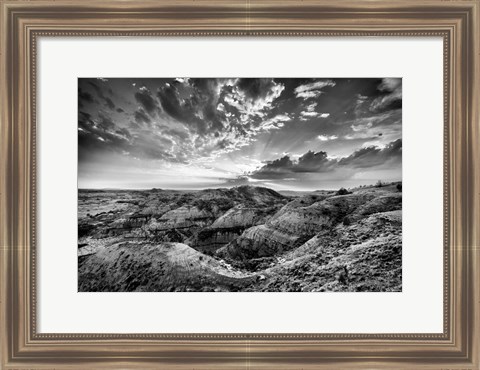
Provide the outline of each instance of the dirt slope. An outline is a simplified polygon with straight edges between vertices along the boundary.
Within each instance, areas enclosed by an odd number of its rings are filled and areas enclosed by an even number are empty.
[[[79,262],[79,291],[191,291],[195,290],[209,291],[236,290],[241,288],[255,278],[255,274],[238,271],[227,264],[205,255],[182,243],[142,244],[117,243],[107,248],[101,248],[94,254],[83,256]]]
[[[209,189],[193,192],[184,192],[155,189],[147,191],[79,191],[79,238],[78,245],[79,291],[402,291],[402,188],[392,184],[387,186],[357,188],[348,192],[320,191],[288,197],[266,188],[246,186],[229,189]]]

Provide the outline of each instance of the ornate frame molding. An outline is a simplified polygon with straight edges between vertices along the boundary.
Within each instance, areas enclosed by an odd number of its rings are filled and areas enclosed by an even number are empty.
[[[6,369],[56,367],[83,368],[88,367],[177,368],[282,367],[323,368],[342,367],[397,368],[479,368],[480,302],[479,282],[480,161],[478,145],[479,136],[479,1],[403,0],[393,3],[385,0],[336,2],[327,0],[240,1],[216,2],[210,0],[172,1],[59,0],[7,1],[0,0],[2,25],[0,84],[2,159],[0,227],[2,244],[1,255],[0,315],[1,363]],[[120,35],[143,36],[246,36],[393,36],[408,37],[437,36],[443,38],[444,46],[444,275],[444,332],[440,334],[289,334],[43,334],[36,331],[36,229],[36,46],[38,37],[76,36],[87,37]]]

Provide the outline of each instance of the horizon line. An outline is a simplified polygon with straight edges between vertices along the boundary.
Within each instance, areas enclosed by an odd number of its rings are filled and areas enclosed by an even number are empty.
[[[213,189],[227,189],[243,187],[253,187],[264,188],[272,190],[277,192],[286,191],[306,192],[321,191],[333,191],[337,190],[341,188],[349,189],[353,189],[363,187],[372,187],[376,185],[375,183],[365,185],[360,185],[352,187],[345,187],[326,189],[328,188],[320,188],[309,190],[298,190],[288,189],[276,190],[266,186],[249,185],[247,184],[228,187],[226,186],[217,187],[195,188],[168,188],[156,187],[134,188],[120,188],[112,187],[96,188],[92,188],[78,187],[77,190],[108,190],[131,191],[160,190],[177,191],[199,191]],[[399,180],[395,181],[387,181],[381,183],[388,185],[398,183],[402,183],[404,180]]]

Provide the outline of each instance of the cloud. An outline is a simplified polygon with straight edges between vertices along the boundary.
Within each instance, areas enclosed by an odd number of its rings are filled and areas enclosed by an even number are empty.
[[[322,113],[315,111],[315,107],[319,104],[315,102],[307,106],[306,106],[304,111],[300,112],[300,120],[303,121],[307,121],[313,118],[319,117],[322,118],[327,118],[331,115],[328,113]]]
[[[402,79],[400,78],[383,78],[382,81],[378,87],[378,90],[391,92],[395,91],[402,86]]]
[[[268,119],[262,122],[258,128],[258,130],[269,131],[269,130],[278,129],[282,128],[284,126],[285,122],[291,121],[291,119],[288,115],[284,114],[280,115],[278,115]]]
[[[345,123],[352,129],[342,137],[347,140],[356,140],[360,139],[367,140],[371,140],[374,138],[382,137],[385,143],[395,140],[401,137],[402,121],[402,114],[401,110],[390,110],[390,111],[362,117],[347,122]]]
[[[120,128],[115,131],[115,133],[116,133],[123,136],[127,139],[131,139],[132,137],[129,130],[126,128]]]
[[[97,119],[93,118],[88,112],[79,111],[78,124],[79,159],[88,155],[94,150],[121,151],[128,143],[126,132],[114,132],[118,129],[110,117],[100,112]]]
[[[329,159],[326,152],[322,151],[318,152],[309,151],[301,156],[296,164],[293,169],[293,172],[305,172],[309,173],[314,172],[326,172],[331,170],[337,161]]]
[[[136,100],[144,109],[147,113],[151,115],[155,113],[156,109],[158,109],[157,103],[153,97],[151,93],[147,88],[143,86],[134,95],[134,96]]]
[[[354,169],[363,168],[384,168],[401,164],[402,156],[402,140],[398,139],[383,148],[375,146],[371,146],[354,151],[351,155],[339,159],[329,157],[325,151],[314,152],[310,151],[300,156],[298,160],[294,160],[288,155],[266,163],[260,168],[248,174],[248,176],[254,179],[269,180],[291,178],[297,176],[303,177],[303,174],[311,174],[347,170],[347,175],[352,176],[356,173]]]
[[[245,122],[253,118],[264,117],[272,107],[273,102],[280,97],[285,88],[283,84],[275,82],[273,79],[259,79],[250,78],[246,79],[240,79],[234,84],[225,90],[224,101],[225,103],[234,108],[241,114],[241,120]]]
[[[116,126],[115,125],[111,118],[100,112],[98,116],[99,117],[98,126],[101,129],[105,131],[107,131],[112,129]]]
[[[194,134],[199,134],[205,137],[213,135],[217,132],[223,131],[224,127],[225,114],[217,109],[220,98],[220,92],[224,84],[223,80],[213,79],[188,79],[183,82],[175,81],[171,83],[166,83],[157,90],[157,96],[165,114],[184,125]]]
[[[80,88],[78,91],[79,102],[84,102],[93,103],[94,101],[94,99],[92,95],[88,92],[84,91]]]
[[[92,88],[93,86],[93,88],[99,97],[103,98],[103,94],[102,90],[96,83],[89,81],[88,83]]]
[[[136,123],[140,125],[143,124],[149,124],[153,121],[151,119],[145,112],[142,108],[141,108],[134,112],[134,118]]]
[[[181,162],[183,158],[172,156],[170,150],[173,144],[172,139],[159,133],[153,133],[149,131],[143,131],[137,127],[132,127],[137,130],[133,133],[125,127],[119,127],[117,123],[105,113],[99,112],[97,119],[88,113],[81,111],[79,113],[78,139],[80,160],[94,153],[117,153],[123,155],[127,155],[133,158],[138,158],[156,160],[167,160],[173,162]]]
[[[245,103],[250,103],[254,109],[259,110],[270,104],[280,96],[285,87],[280,83],[276,83],[273,79],[243,78],[244,79],[239,79],[237,85],[239,92],[243,92],[245,99]]]
[[[218,180],[224,181],[228,186],[238,186],[247,185],[251,183],[251,178],[245,175],[241,175],[234,178],[222,178]]]
[[[336,85],[335,81],[329,80],[321,80],[315,82],[304,84],[297,87],[294,91],[297,98],[301,98],[306,99],[315,98],[319,96],[324,93],[323,89],[326,87],[332,87]]]
[[[392,142],[383,148],[372,146],[362,148],[356,151],[349,156],[341,159],[339,162],[339,166],[349,166],[355,168],[366,168],[388,164],[401,163],[402,155],[402,139]]]
[[[108,97],[105,97],[104,102],[105,100],[105,104],[109,109],[114,110],[116,106],[115,105],[112,100]]]
[[[104,82],[93,79],[79,79],[79,102],[85,99],[85,107],[79,106],[79,155],[89,157],[91,165],[102,159],[105,153],[126,163],[133,160],[145,168],[165,168],[171,165],[183,164],[198,168],[207,165],[226,172],[217,176],[228,178],[247,172],[238,182],[298,179],[307,181],[308,174],[330,174],[344,171],[346,176],[365,165],[379,152],[370,149],[356,158],[345,159],[340,165],[340,160],[350,157],[357,148],[375,148],[380,151],[401,136],[401,109],[373,112],[369,109],[377,98],[378,108],[382,98],[387,101],[387,96],[398,94],[399,83],[388,79],[304,79],[180,78],[157,79],[117,79]],[[243,158],[247,156],[258,160],[254,164]],[[330,156],[320,150],[328,150]],[[279,154],[287,151],[294,154]],[[266,163],[265,159],[276,159]]]
[[[370,105],[370,111],[375,113],[384,112],[389,110],[393,110],[402,108],[402,78],[384,78],[377,88],[383,94],[373,100]]]
[[[192,141],[183,141],[178,148],[188,152],[196,153],[192,160],[215,158],[222,154],[226,154],[245,146],[252,142],[259,133],[282,128],[292,118],[287,114],[275,114],[273,104],[283,91],[285,86],[272,79],[191,79],[176,79],[171,83],[165,83],[157,90],[157,96],[165,114],[170,118],[184,125],[190,134]]]
[[[358,122],[355,124],[351,125],[352,130],[355,132],[360,132],[365,131],[371,128],[373,124],[372,121],[374,120],[370,118],[366,119],[361,121],[366,123],[362,123]]]
[[[286,156],[272,161],[267,163],[259,169],[251,173],[249,177],[256,179],[268,179],[283,178],[286,174],[291,172],[294,165],[294,163],[287,154]]]
[[[88,82],[87,82],[95,91],[97,95],[104,104],[107,107],[111,110],[114,110],[116,106],[115,105],[113,101],[108,97],[104,95],[102,88],[95,83],[90,81]],[[100,78],[96,80],[100,80],[104,82],[109,82],[107,81],[109,80]]]
[[[163,87],[158,89],[157,96],[159,99],[162,107],[167,114],[176,119],[182,122],[186,121],[188,117],[187,109],[189,112],[193,107],[185,100],[181,103],[176,87],[170,84],[166,84]]]
[[[338,139],[338,136],[336,135],[319,135],[317,138],[321,141],[329,141]]]

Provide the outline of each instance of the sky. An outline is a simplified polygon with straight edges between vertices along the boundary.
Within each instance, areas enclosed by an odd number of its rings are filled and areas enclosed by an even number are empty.
[[[402,80],[398,78],[79,78],[78,86],[78,188],[155,189],[201,189],[246,185],[263,186],[278,190],[308,190],[348,188],[384,181],[401,181],[402,147]]]

